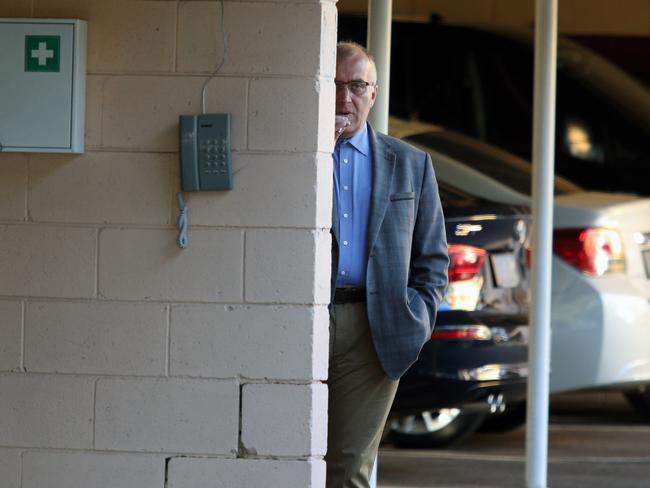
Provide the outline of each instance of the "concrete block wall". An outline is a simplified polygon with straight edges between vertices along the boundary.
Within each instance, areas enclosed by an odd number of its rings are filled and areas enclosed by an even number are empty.
[[[331,128],[333,116],[336,21],[336,0],[232,0],[220,1],[130,0],[7,0],[0,3],[0,16],[81,18],[88,21],[86,152],[81,155],[0,153],[0,485],[4,488],[121,488],[324,487],[327,411],[326,395],[331,207]],[[225,59],[219,73],[206,86],[206,111],[232,113],[234,191],[185,195],[190,221],[188,249],[177,247],[178,115],[201,112],[201,88],[221,60],[225,47]]]
[[[559,31],[568,34],[601,34],[650,36],[650,0],[559,0]],[[464,23],[480,23],[492,25],[519,26],[534,26],[535,0],[393,0],[393,14],[398,17],[410,19],[428,19],[432,13],[437,13],[449,22]],[[340,0],[338,6],[340,12],[367,12],[367,0]]]

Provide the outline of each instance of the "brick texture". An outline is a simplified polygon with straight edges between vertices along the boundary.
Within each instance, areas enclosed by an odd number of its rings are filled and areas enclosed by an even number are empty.
[[[22,225],[0,225],[0,282],[0,295],[10,295],[62,297],[92,297],[95,293],[95,251],[96,243],[95,230],[83,228]]]
[[[0,448],[0,481],[1,479],[3,488],[19,488],[20,474],[20,451],[17,450],[5,449]]]
[[[28,166],[29,157],[25,154],[15,154],[5,153],[0,155],[0,196],[2,204],[0,207],[0,220],[12,220],[21,221],[25,219]]]
[[[318,2],[299,4],[293,2],[289,4],[268,4],[241,2],[226,2],[224,16],[229,25],[237,25],[236,29],[225,27],[228,39],[228,56],[220,71],[225,73],[284,74],[309,76],[319,72],[321,59],[320,36],[313,35],[321,30],[321,6]],[[223,49],[222,34],[220,28],[221,10],[217,2],[182,2],[179,17],[179,71],[213,72],[221,61]]]
[[[224,488],[264,486],[264,488],[324,488],[325,470],[325,461],[256,460],[240,459],[235,460],[211,459],[173,458],[169,465],[169,483],[168,488]]]
[[[11,371],[19,368],[21,363],[21,338],[22,316],[22,303],[17,301],[4,301],[0,300],[0,371]]]
[[[164,154],[90,153],[81,156],[59,155],[33,155],[30,168],[32,182],[30,190],[29,208],[32,219],[39,221],[144,224],[170,224],[172,177],[177,171],[178,163],[176,156]]]
[[[100,235],[99,278],[99,294],[105,298],[140,300],[240,301],[242,296],[242,235],[240,231],[230,230],[201,230],[189,228],[189,247],[183,250],[177,246],[178,231],[139,229],[104,229]]]
[[[218,225],[276,227],[298,227],[309,228],[313,226],[317,211],[314,196],[314,182],[321,174],[321,161],[316,159],[313,154],[290,155],[234,154],[233,161],[235,174],[233,191],[222,193],[217,199],[212,192],[203,192],[187,194],[186,201],[191,213],[191,224],[196,225]],[[331,183],[325,183],[329,188],[329,196],[331,202]],[[329,181],[333,178],[330,170]],[[331,206],[329,212],[331,221]]]
[[[86,449],[92,447],[93,395],[93,383],[91,378],[84,378],[64,376],[11,374],[0,375],[0,389],[2,396],[0,403],[0,438],[3,445],[21,447],[44,447]]]
[[[229,380],[218,381],[177,379],[99,379],[97,386],[95,443],[97,449],[110,450],[196,453],[234,455],[237,451],[239,392],[236,382]]]
[[[114,0],[107,2],[100,0],[34,0],[34,17],[61,17],[86,19],[89,23],[87,65],[89,72],[151,72],[172,71],[174,66],[176,15],[176,2],[158,1],[134,2],[130,0]]]
[[[219,378],[241,375],[248,378],[299,379],[309,380],[315,377],[322,377],[324,369],[322,359],[316,349],[321,349],[317,340],[323,340],[323,329],[327,332],[321,313],[316,313],[312,307],[264,306],[257,305],[237,306],[190,305],[173,307],[171,322],[171,362],[170,371],[172,375]],[[315,358],[321,359],[318,363]]]
[[[26,314],[25,339],[25,363],[27,371],[94,374],[164,375],[166,366],[167,326],[167,309],[162,305],[131,303],[104,303],[38,302],[28,304]]]
[[[23,479],[22,488],[64,487],[69,488],[163,488],[165,480],[165,462],[163,458],[143,455],[72,452],[68,453],[60,452],[26,452],[23,458]]]
[[[316,300],[316,286],[314,282],[315,270],[315,257],[317,245],[320,236],[316,232],[305,230],[252,230],[246,232],[246,300],[254,302],[279,302],[310,303]]]
[[[126,488],[270,486],[286,488],[325,487],[326,397],[327,359],[331,199],[331,158],[337,10],[335,0],[224,1],[227,50],[220,73],[210,77],[223,55],[220,2],[199,1],[7,0],[0,5],[0,16],[80,18],[88,21],[85,154],[0,154],[0,447],[0,487],[5,488]],[[235,186],[231,192],[185,193],[189,211],[189,248],[177,247],[178,116],[203,112],[201,92],[205,84],[205,112],[230,113]]]
[[[252,81],[250,91],[249,122],[249,149],[272,151],[314,151],[318,149],[319,85],[315,80],[307,79],[275,79],[260,78]],[[299,99],[301,103],[294,103]]]
[[[107,147],[155,151],[178,151],[178,116],[184,114],[195,114],[201,112],[201,92],[205,79],[195,77],[132,76],[128,77],[110,77],[103,84],[102,137],[103,145]],[[232,113],[232,149],[237,150],[244,149],[246,142],[246,100],[248,85],[247,80],[239,78],[224,78],[218,77],[211,80],[206,91],[206,111],[227,112]]]
[[[243,387],[242,402],[242,444],[247,451],[258,455],[303,456],[324,455],[326,450],[327,427],[321,419],[327,418],[327,387],[323,384],[302,385],[258,384],[248,384]]]

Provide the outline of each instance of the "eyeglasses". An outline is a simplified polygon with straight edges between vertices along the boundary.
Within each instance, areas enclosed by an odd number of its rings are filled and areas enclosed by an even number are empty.
[[[340,81],[335,80],[336,90],[339,91],[343,90],[343,88],[347,86],[351,93],[357,96],[361,96],[365,94],[367,90],[368,86],[374,86],[376,84],[361,80],[354,80],[346,82]]]

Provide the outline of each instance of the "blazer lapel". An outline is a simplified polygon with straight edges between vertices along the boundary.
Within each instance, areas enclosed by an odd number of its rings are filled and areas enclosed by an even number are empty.
[[[376,135],[375,131],[368,125],[372,156],[372,190],[369,217],[368,230],[368,254],[371,251],[377,238],[389,201],[392,182],[396,160],[396,155],[384,141]]]

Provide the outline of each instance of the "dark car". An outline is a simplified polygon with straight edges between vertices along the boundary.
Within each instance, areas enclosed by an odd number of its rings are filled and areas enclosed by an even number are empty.
[[[528,208],[494,203],[470,195],[439,181],[441,200],[444,208],[450,259],[448,291],[439,312],[432,337],[425,345],[418,360],[406,373],[401,380],[388,424],[390,440],[396,445],[407,447],[440,447],[463,439],[479,428],[488,415],[514,416],[518,418],[526,395],[527,369],[528,303],[527,299],[528,281],[527,255],[530,214]]]
[[[449,25],[436,19],[428,23],[393,22],[390,91],[390,113],[403,119],[424,121],[448,128],[505,149],[530,162],[532,149],[533,79],[534,48],[532,31]],[[650,93],[645,86],[599,56],[573,42],[560,38],[558,45],[556,142],[556,173],[588,190],[632,193],[650,196]],[[339,20],[339,38],[366,42],[366,20],[360,17],[342,16]]]

